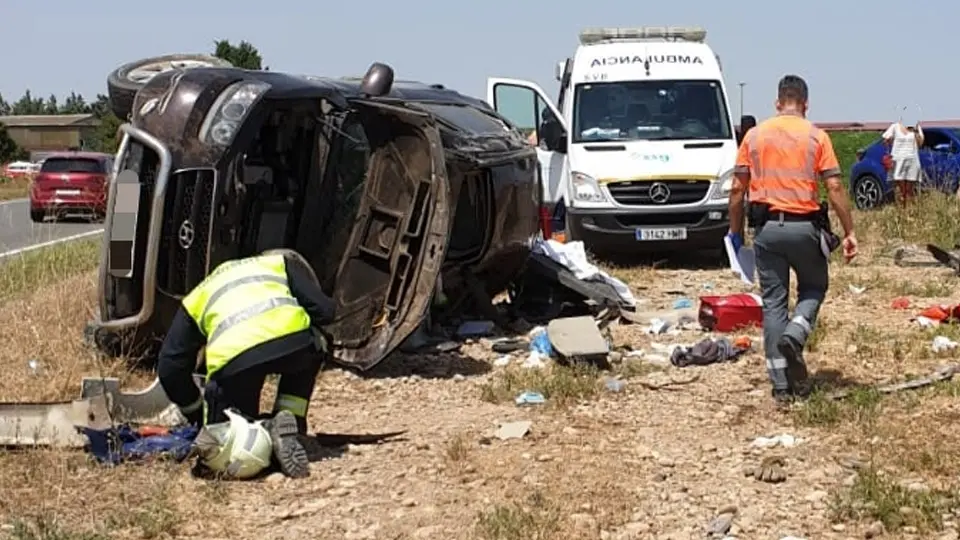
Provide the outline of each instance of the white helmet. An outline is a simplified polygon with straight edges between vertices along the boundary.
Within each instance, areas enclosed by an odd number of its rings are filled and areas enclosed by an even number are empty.
[[[213,471],[225,474],[228,478],[245,479],[253,477],[269,466],[272,454],[272,442],[268,430],[258,421],[250,422],[234,411],[227,410],[228,422],[205,426],[196,439],[195,445],[198,449],[203,463]]]

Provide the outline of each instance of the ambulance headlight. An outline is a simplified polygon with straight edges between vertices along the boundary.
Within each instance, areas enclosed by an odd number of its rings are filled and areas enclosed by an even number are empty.
[[[715,187],[713,197],[715,199],[721,199],[728,198],[732,189],[732,185],[734,177],[733,170],[730,170],[718,177]]]
[[[206,143],[218,146],[229,146],[243,122],[259,100],[270,87],[268,83],[257,81],[241,81],[226,88],[215,101],[200,127],[199,138]]]
[[[606,201],[606,197],[602,191],[596,179],[588,175],[578,172],[571,172],[574,200],[582,202],[601,203]]]

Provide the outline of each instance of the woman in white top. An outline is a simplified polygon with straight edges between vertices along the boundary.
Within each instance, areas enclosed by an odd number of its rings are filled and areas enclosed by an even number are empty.
[[[882,136],[886,144],[891,147],[891,157],[893,162],[892,177],[899,193],[899,198],[901,205],[916,195],[916,186],[919,182],[921,172],[919,156],[919,149],[924,139],[923,131],[918,122],[915,127],[906,127],[901,120],[890,125]]]

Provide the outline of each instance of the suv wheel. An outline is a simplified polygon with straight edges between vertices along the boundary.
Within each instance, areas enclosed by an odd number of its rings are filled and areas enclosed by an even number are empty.
[[[120,66],[108,75],[107,84],[110,107],[114,114],[122,120],[127,120],[133,110],[134,100],[137,92],[147,84],[154,76],[168,71],[198,68],[221,67],[233,67],[231,63],[213,56],[198,54],[174,54],[143,59]]]

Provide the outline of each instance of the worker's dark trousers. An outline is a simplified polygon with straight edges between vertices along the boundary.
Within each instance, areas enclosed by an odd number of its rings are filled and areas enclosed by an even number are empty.
[[[252,420],[270,415],[260,415],[260,405],[261,393],[266,377],[271,374],[280,374],[277,396],[272,414],[281,410],[288,410],[296,416],[300,433],[306,433],[307,425],[306,420],[308,405],[314,389],[317,377],[323,365],[323,354],[311,346],[300,350],[290,355],[254,365],[249,368],[209,382],[205,385],[204,393],[207,409],[206,423],[210,424],[228,421],[224,411],[229,408],[233,408]]]
[[[786,390],[789,386],[786,371],[786,359],[779,353],[777,344],[782,335],[788,335],[804,346],[813,327],[828,287],[828,263],[819,246],[819,230],[810,222],[798,222],[771,220],[757,231],[754,241],[758,276],[762,291],[763,309],[763,339],[768,372],[775,390]],[[790,269],[796,273],[798,300],[791,319],[788,306]]]

